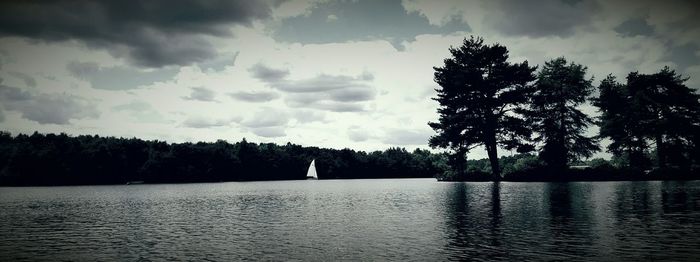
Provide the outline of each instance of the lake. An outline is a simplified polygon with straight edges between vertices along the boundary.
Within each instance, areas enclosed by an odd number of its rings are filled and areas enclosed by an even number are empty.
[[[344,260],[510,260],[630,260],[700,260],[700,181],[601,182],[547,183],[437,182],[433,179],[387,179],[383,180],[339,180],[248,182],[186,184],[0,188],[0,258],[7,261],[30,260],[213,260],[224,261],[247,260],[305,260],[321,261]]]

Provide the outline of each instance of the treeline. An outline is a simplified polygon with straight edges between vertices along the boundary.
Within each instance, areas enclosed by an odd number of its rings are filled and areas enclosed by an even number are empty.
[[[433,148],[443,148],[449,151],[447,178],[472,180],[488,171],[491,180],[562,180],[596,177],[605,180],[605,175],[613,174],[619,177],[628,177],[660,170],[688,174],[696,172],[700,163],[700,95],[685,85],[687,78],[666,67],[654,74],[629,73],[624,83],[609,75],[595,88],[592,78],[587,77],[588,67],[560,57],[547,61],[541,67],[529,66],[528,62],[510,63],[507,48],[499,44],[486,45],[482,38],[472,37],[464,40],[462,46],[450,48],[451,57],[445,58],[443,67],[434,67],[435,82],[440,86],[437,91],[439,121],[428,124],[438,133],[428,141]],[[603,138],[611,141],[606,150],[614,155],[615,163],[582,172],[573,170],[570,166],[592,156],[594,152],[601,150],[600,142]],[[498,154],[499,148],[518,151],[527,164],[512,170],[505,168]],[[487,150],[489,168],[484,168],[481,161],[467,161],[467,152],[478,146],[482,146]],[[579,109],[586,103],[595,105],[602,116],[594,118]],[[601,127],[598,135],[590,136],[585,133],[593,124]]]
[[[402,148],[391,148],[384,151],[365,152],[346,149],[341,150],[302,146],[289,143],[282,145],[267,143],[252,143],[244,140],[232,144],[222,140],[211,143],[169,143],[162,141],[147,141],[135,138],[120,138],[85,135],[77,136],[35,133],[31,135],[19,134],[13,137],[8,132],[0,132],[0,185],[68,185],[91,184],[122,184],[137,181],[148,183],[170,183],[269,180],[304,179],[311,160],[316,158],[316,166],[320,179],[363,178],[410,178],[433,177],[443,171],[445,165],[441,155],[418,149],[410,153]]]
[[[502,176],[501,181],[519,181],[524,182],[547,181],[563,182],[572,181],[636,181],[659,180],[695,180],[700,179],[700,174],[697,166],[693,168],[683,168],[676,166],[670,166],[662,168],[644,169],[630,167],[626,158],[613,156],[611,160],[596,158],[572,162],[570,168],[554,170],[546,165],[538,155],[530,153],[524,153],[499,157],[499,164],[502,169]],[[445,172],[438,174],[437,179],[445,181],[492,181],[492,167],[489,159],[470,159],[466,161],[467,170],[460,176],[453,171],[449,166],[445,166]],[[648,153],[646,158],[655,161],[655,154]]]

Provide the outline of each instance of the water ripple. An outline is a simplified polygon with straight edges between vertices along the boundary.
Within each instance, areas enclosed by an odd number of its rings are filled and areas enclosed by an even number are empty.
[[[431,179],[402,180],[296,181],[163,185],[0,188],[0,259],[12,261],[102,260],[191,260],[214,261],[248,260],[295,261],[346,261],[389,260],[426,261],[445,260],[500,261],[529,260],[655,260],[697,261],[700,257],[700,182],[514,183],[438,183]]]

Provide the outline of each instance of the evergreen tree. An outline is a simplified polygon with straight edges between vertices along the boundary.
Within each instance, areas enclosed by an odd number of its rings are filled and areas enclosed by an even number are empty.
[[[626,85],[619,85],[611,76],[600,84],[600,96],[595,103],[602,111],[600,136],[610,138],[613,142],[607,149],[618,156],[625,152],[632,167],[647,168],[644,152],[649,148],[647,141],[651,141],[655,144],[656,160],[659,167],[664,167],[670,160],[674,165],[688,166],[692,159],[698,128],[700,124],[700,96],[684,84],[688,80],[667,67],[654,74],[641,74],[637,72],[633,72],[628,75]]]
[[[599,138],[608,138],[612,141],[607,147],[608,152],[610,152],[618,159],[622,160],[628,165],[642,168],[648,166],[648,160],[644,152],[648,146],[642,134],[639,119],[641,118],[640,113],[632,109],[632,103],[627,86],[617,82],[615,76],[609,75],[599,84],[599,97],[593,100],[593,104],[598,107],[601,114],[599,121]]]
[[[472,37],[464,40],[463,45],[457,48],[449,47],[451,57],[444,60],[444,67],[435,67],[434,80],[440,87],[436,90],[439,94],[433,99],[440,103],[438,122],[428,123],[438,133],[429,139],[432,147],[448,148],[453,152],[452,167],[458,172],[464,172],[465,156],[468,151],[477,145],[483,145],[486,149],[492,168],[493,180],[501,179],[497,150],[499,146],[509,149],[527,149],[523,142],[531,133],[522,117],[523,107],[527,102],[531,90],[530,83],[535,80],[534,72],[537,67],[530,67],[527,62],[517,63],[508,62],[508,50],[500,44],[485,45],[482,38]]]
[[[536,90],[531,97],[531,109],[528,114],[534,130],[537,134],[534,140],[542,145],[540,157],[550,168],[561,169],[566,169],[569,163],[581,157],[590,157],[598,148],[595,139],[584,135],[588,126],[593,123],[593,119],[578,109],[579,106],[586,102],[593,89],[592,79],[586,79],[587,68],[579,64],[568,63],[565,58],[561,57],[546,62],[537,76]]]
[[[685,151],[684,146],[691,144],[692,136],[697,130],[698,118],[700,111],[700,97],[691,89],[685,85],[687,79],[665,66],[660,72],[653,74],[641,74],[636,72],[630,73],[627,79],[627,85],[633,105],[632,109],[639,114],[640,131],[644,132],[644,136],[654,141],[656,152],[657,163],[659,167],[664,167],[669,159],[668,146],[674,147],[675,151]],[[678,163],[679,156],[676,156],[674,162]],[[680,162],[689,162],[681,160]]]

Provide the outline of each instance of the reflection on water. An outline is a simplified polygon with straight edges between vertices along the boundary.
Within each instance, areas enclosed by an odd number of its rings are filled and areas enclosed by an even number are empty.
[[[600,260],[700,260],[700,182],[618,182],[544,183],[441,183],[426,179],[410,180],[364,180],[296,181],[162,185],[57,187],[49,188],[0,188],[0,259],[5,260],[172,260],[347,260],[567,260],[573,258]]]

